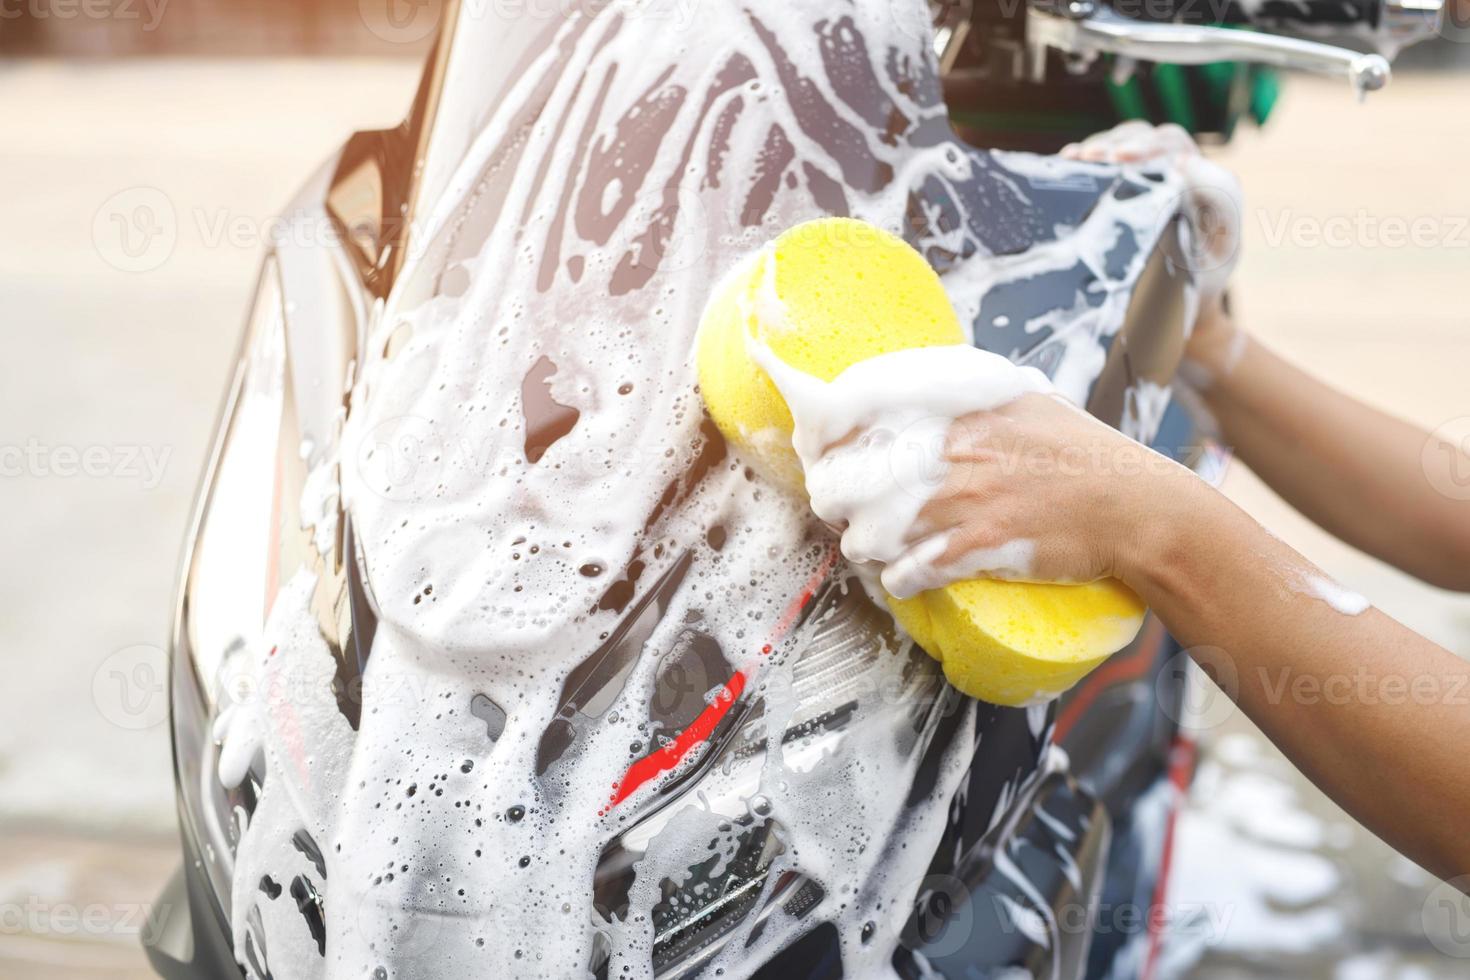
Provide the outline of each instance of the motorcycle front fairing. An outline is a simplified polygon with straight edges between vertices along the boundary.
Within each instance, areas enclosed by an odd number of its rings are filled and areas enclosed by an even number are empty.
[[[1107,848],[1108,815],[1070,780],[1047,713],[965,702],[863,596],[805,512],[739,464],[698,409],[689,354],[700,309],[713,284],[740,256],[796,222],[827,213],[859,216],[901,233],[935,265],[976,344],[1045,369],[1071,397],[1145,442],[1158,431],[1192,300],[1178,176],[979,150],[955,139],[942,102],[922,6],[752,3],[717,7],[616,3],[554,19],[495,20],[467,4],[451,16],[405,127],[357,137],[296,205],[331,218],[341,238],[323,246],[282,245],[268,260],[190,550],[174,643],[175,750],[186,848],[200,860],[189,885],[196,953],[219,948],[223,931],[248,976],[552,974],[803,972],[1031,965],[1057,977],[1079,976],[1089,936],[1064,930],[1050,905],[1096,889]],[[949,913],[966,895],[1042,924],[955,931]],[[187,956],[155,948],[155,964],[188,975]],[[719,843],[709,863],[688,849],[706,837]]]

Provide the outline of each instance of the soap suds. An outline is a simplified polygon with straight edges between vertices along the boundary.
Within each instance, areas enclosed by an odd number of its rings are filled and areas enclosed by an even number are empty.
[[[907,236],[924,254],[949,256],[942,279],[968,330],[990,289],[1043,270],[1084,265],[1107,282],[1097,306],[1079,294],[1025,323],[1041,370],[1065,376],[1076,401],[1120,322],[1141,256],[1108,274],[1106,257],[1123,230],[1150,243],[1179,178],[1166,175],[1128,195],[1095,189],[1079,229],[1028,229],[1038,247],[999,256],[979,232],[999,206],[1030,215],[1021,180],[1037,158],[975,152],[950,137],[928,39],[899,32],[888,4],[855,3],[835,22],[792,3],[709,4],[685,24],[669,2],[587,7],[558,22],[459,15],[449,94],[494,92],[486,107],[438,123],[427,168],[440,188],[390,297],[368,312],[340,445],[314,452],[313,466],[337,468],[376,631],[361,677],[361,724],[350,727],[332,693],[347,653],[328,646],[323,626],[346,611],[321,607],[307,571],[276,596],[263,648],[239,651],[257,692],[221,723],[223,781],[260,794],[239,820],[230,919],[237,955],[251,978],[444,980],[466,976],[651,978],[674,933],[712,894],[711,873],[741,865],[742,840],[758,844],[748,910],[708,949],[709,975],[741,980],[820,921],[836,929],[846,977],[885,978],[975,750],[975,714],[852,583],[805,504],[728,456],[702,414],[690,351],[710,282],[787,226],[841,210]],[[314,476],[301,509],[321,549],[340,535],[329,477]],[[1056,160],[1044,165],[1057,182],[1093,189],[1104,169]],[[893,480],[916,514],[933,475],[917,464]],[[724,718],[717,740],[688,739],[697,719]],[[390,443],[394,459],[375,480],[367,450]],[[859,106],[896,125],[889,140],[874,135]],[[538,412],[555,416],[554,438],[529,439]],[[653,773],[613,802],[638,764]],[[955,392],[938,417],[974,409]],[[885,529],[871,528],[863,547],[883,549]],[[274,897],[258,885],[266,876],[292,890]]]
[[[944,456],[949,431],[957,418],[1002,407],[1026,393],[1053,393],[1051,382],[1036,368],[1019,366],[998,355],[966,345],[925,347],[894,351],[853,364],[828,383],[788,365],[757,338],[747,338],[749,355],[773,380],[790,409],[794,424],[792,443],[802,464],[811,508],[827,525],[842,528],[842,552],[850,561],[882,563],[882,587],[898,598],[982,574],[1008,578],[1029,577],[1035,545],[1020,539],[995,548],[973,550],[940,566],[947,542],[941,534],[921,540],[918,525],[921,508],[944,489],[954,467]]]
[[[1186,976],[1206,950],[1265,966],[1311,950],[1326,949],[1350,935],[1350,921],[1332,897],[1343,889],[1343,858],[1321,818],[1305,806],[1285,761],[1258,741],[1258,736],[1230,735],[1218,756],[1203,763],[1176,824],[1175,862],[1167,889],[1169,911],[1161,974]]]
[[[1063,149],[1062,156],[1076,160],[1134,166],[1166,163],[1184,179],[1184,212],[1189,220],[1192,234],[1186,261],[1190,270],[1198,277],[1202,297],[1217,297],[1223,292],[1238,261],[1243,231],[1243,194],[1238,180],[1229,170],[1204,157],[1195,141],[1183,127],[1173,124],[1155,126],[1133,119]]]
[[[1372,606],[1365,597],[1346,588],[1324,575],[1308,573],[1303,576],[1305,592],[1322,601],[1338,612],[1350,616],[1356,616],[1361,614]]]

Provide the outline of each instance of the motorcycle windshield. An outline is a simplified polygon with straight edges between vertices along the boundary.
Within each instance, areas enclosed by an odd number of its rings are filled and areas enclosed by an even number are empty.
[[[802,501],[763,480],[727,447],[703,413],[694,379],[693,336],[711,289],[740,258],[797,222],[828,214],[857,216],[901,234],[934,264],[975,343],[1040,366],[1082,403],[1181,188],[1168,176],[1126,178],[1113,169],[969,148],[953,135],[942,99],[923,2],[587,3],[507,22],[482,4],[459,8],[413,232],[419,245],[371,325],[351,393],[339,470],[359,568],[377,619],[356,731],[329,711],[264,722],[269,772],[236,860],[234,926],[241,959],[301,965],[301,974],[361,977],[750,975],[820,925],[829,931],[848,977],[888,972],[937,850],[952,845],[977,738],[1001,713],[960,700],[855,584]],[[1041,716],[1007,713],[1028,737],[981,747],[994,778],[970,804],[972,840],[1037,759]],[[309,931],[253,884],[301,861],[298,827],[311,839],[326,921]],[[325,660],[306,584],[284,589],[270,625],[286,660]]]

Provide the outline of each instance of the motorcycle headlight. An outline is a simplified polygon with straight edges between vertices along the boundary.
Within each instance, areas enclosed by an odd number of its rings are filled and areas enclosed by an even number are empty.
[[[261,635],[267,605],[274,590],[272,581],[276,558],[270,545],[281,518],[282,489],[278,461],[286,394],[285,310],[278,259],[272,253],[263,265],[213,451],[202,483],[189,538],[175,620],[171,658],[172,732],[182,827],[196,847],[223,914],[229,914],[231,872],[236,838],[235,809],[254,809],[254,784],[247,778],[236,790],[226,790],[217,778],[218,750],[210,734],[215,717],[228,702],[249,696],[249,692],[232,688],[227,666],[234,651],[248,649]]]

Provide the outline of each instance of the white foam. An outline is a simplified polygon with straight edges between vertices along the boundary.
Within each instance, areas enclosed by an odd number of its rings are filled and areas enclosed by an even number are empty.
[[[1133,166],[1165,166],[1183,178],[1185,212],[1189,219],[1194,238],[1188,264],[1199,280],[1201,293],[1206,297],[1221,295],[1238,261],[1243,229],[1242,191],[1238,179],[1228,170],[1203,156],[1187,130],[1172,124],[1156,126],[1133,119],[1064,149],[1063,154],[1077,160]]]
[[[749,354],[773,379],[790,409],[794,423],[792,443],[802,464],[812,511],[827,524],[842,528],[842,551],[850,561],[883,563],[883,588],[899,598],[981,574],[1023,579],[1030,575],[1035,544],[1022,539],[971,551],[941,564],[949,540],[942,534],[924,537],[918,525],[921,508],[943,490],[954,468],[945,456],[948,434],[956,418],[999,408],[1026,393],[1050,393],[1053,386],[1042,372],[968,345],[916,348],[888,353],[853,364],[828,383],[788,365],[758,339],[748,339]]]
[[[430,161],[439,196],[391,296],[369,313],[340,445],[318,449],[315,467],[337,467],[377,628],[362,681],[361,724],[353,732],[331,696],[336,661],[322,634],[343,611],[320,601],[313,572],[299,572],[275,600],[266,649],[241,652],[258,694],[222,724],[223,777],[234,783],[258,761],[265,786],[236,853],[231,923],[240,959],[269,940],[269,964],[278,980],[584,977],[599,947],[619,980],[651,976],[651,903],[662,878],[687,876],[689,855],[762,798],[784,830],[764,895],[787,870],[819,880],[829,898],[799,922],[778,904],[758,938],[744,921],[710,971],[738,980],[820,920],[837,927],[847,977],[891,977],[891,958],[975,747],[972,711],[943,750],[932,790],[909,802],[921,742],[908,701],[862,697],[840,742],[782,744],[783,718],[801,719],[789,692],[808,630],[760,651],[791,601],[827,562],[827,538],[804,504],[726,457],[647,527],[669,487],[688,474],[703,444],[692,337],[711,282],[782,229],[822,214],[804,180],[810,171],[843,188],[851,214],[892,230],[906,227],[915,188],[963,180],[969,164],[954,143],[884,142],[833,89],[816,20],[826,12],[788,3],[710,4],[689,19],[670,1],[575,11],[560,25],[478,18],[464,5],[452,71],[515,62],[519,74],[485,114],[444,121],[434,146],[465,145],[459,166]],[[758,767],[717,766],[652,824],[640,824],[652,785],[609,810],[612,788],[654,733],[646,722],[658,664],[677,649],[694,618],[765,702],[769,733]],[[684,576],[566,762],[538,777],[538,745],[560,709],[562,687],[624,615],[599,603],[635,557],[643,573],[627,590],[640,598],[687,558]],[[918,243],[972,256],[943,279],[964,316],[989,286],[1049,265],[1100,264],[1119,220],[1147,235],[1156,203],[1143,194],[1099,204],[1082,236],[994,264],[962,220],[935,225]],[[929,38],[900,28],[923,20],[919,3],[901,19],[886,2],[849,8],[882,94],[917,127],[943,123],[944,106],[918,102],[911,74],[935,72]],[[863,192],[797,116],[769,37],[827,104],[894,180]],[[263,897],[260,876],[315,876],[290,840],[301,829],[320,845],[324,861],[326,954],[319,957],[291,897]],[[606,846],[628,832],[646,832],[626,917],[610,919],[594,905],[594,874]],[[790,143],[792,183],[778,182],[763,222],[749,226],[725,211],[745,196],[774,128]],[[577,413],[575,425],[530,462],[522,387]],[[1086,312],[1069,345],[1091,358],[1121,321],[1123,292]],[[646,174],[620,173],[619,126],[666,126]],[[301,501],[310,536],[326,547],[335,515],[328,479],[316,476]],[[903,645],[873,651],[866,675],[882,691],[915,673]],[[497,739],[470,707],[481,697],[505,710]],[[721,90],[715,82],[736,56],[749,65],[750,80]],[[536,35],[536,58],[490,39]],[[677,187],[678,218],[662,210],[664,187]],[[708,161],[717,142],[728,149],[718,174]],[[541,383],[526,381],[544,357],[553,364]],[[705,537],[716,525],[729,533],[718,550]],[[648,273],[640,286],[624,286],[630,270]]]
[[[1322,601],[1338,612],[1350,616],[1357,616],[1371,608],[1371,603],[1363,596],[1346,588],[1324,575],[1311,573],[1304,574],[1305,589],[1309,594]]]
[[[1276,761],[1262,757],[1254,763],[1258,769],[1233,771],[1211,761],[1202,766],[1191,794],[1191,802],[1179,813],[1175,843],[1176,859],[1168,889],[1170,909],[1190,912],[1171,925],[1167,954],[1182,976],[1186,966],[1206,948],[1263,959],[1325,947],[1345,935],[1348,923],[1330,899],[1342,886],[1342,875],[1333,857],[1320,852],[1325,839],[1319,818],[1306,810]]]

